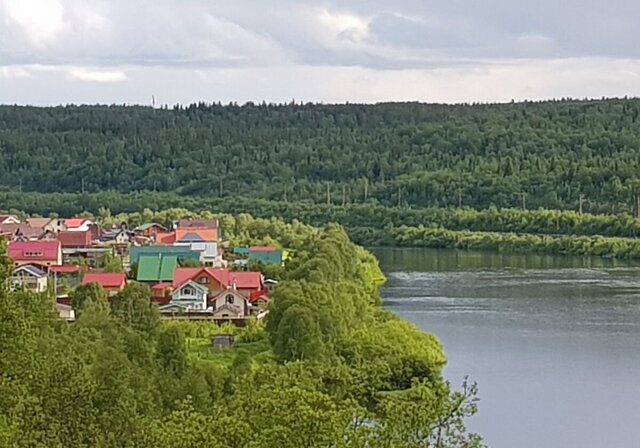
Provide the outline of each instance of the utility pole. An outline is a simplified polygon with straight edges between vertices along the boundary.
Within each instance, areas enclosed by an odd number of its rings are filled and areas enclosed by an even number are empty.
[[[638,194],[637,193],[635,197],[636,201],[636,210],[635,217],[638,218],[640,217],[640,195]]]
[[[220,179],[219,184],[219,197],[222,197],[223,193],[223,183],[222,179]]]
[[[343,185],[342,194],[342,206],[344,207],[346,204],[346,187],[347,186]]]
[[[522,210],[526,210],[526,194],[525,192],[521,192],[520,194],[522,199]]]
[[[398,194],[397,192],[398,200],[398,207],[402,206],[401,205],[401,189],[402,188],[398,187]]]
[[[287,186],[285,183],[284,188],[284,202],[287,202]]]
[[[85,178],[83,177],[81,181],[81,190],[84,195],[85,192]]]
[[[327,181],[326,187],[327,185],[327,205],[330,205],[331,203],[331,196],[330,189],[330,185]]]
[[[579,214],[582,214],[583,212],[583,206],[584,198],[584,194],[580,194],[579,197]]]
[[[460,188],[458,188],[458,208],[462,208],[462,189]]]

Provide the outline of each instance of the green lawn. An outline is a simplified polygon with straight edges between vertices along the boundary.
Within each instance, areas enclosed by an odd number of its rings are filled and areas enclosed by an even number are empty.
[[[190,359],[196,362],[205,365],[229,368],[238,354],[244,354],[248,355],[254,364],[261,364],[273,361],[273,356],[270,345],[267,339],[249,343],[237,343],[233,348],[225,349],[213,349],[210,338],[187,338],[187,349]]]

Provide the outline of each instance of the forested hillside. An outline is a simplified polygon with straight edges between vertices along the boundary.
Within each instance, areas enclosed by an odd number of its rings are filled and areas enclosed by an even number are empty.
[[[241,196],[278,200],[341,203],[378,202],[385,205],[407,205],[418,207],[465,206],[475,208],[522,206],[577,209],[582,194],[584,211],[603,212],[632,211],[640,188],[640,100],[611,100],[603,101],[566,101],[496,105],[430,105],[414,103],[367,105],[193,105],[187,108],[161,109],[115,106],[95,106],[43,108],[0,106],[0,187],[13,191],[67,192],[130,191],[152,190],[211,197]]]

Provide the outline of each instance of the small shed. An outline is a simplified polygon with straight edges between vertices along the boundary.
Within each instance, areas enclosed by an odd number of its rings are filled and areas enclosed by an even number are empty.
[[[235,336],[231,334],[218,334],[220,335],[215,335],[211,337],[212,343],[213,348],[230,348],[234,346],[235,342]]]

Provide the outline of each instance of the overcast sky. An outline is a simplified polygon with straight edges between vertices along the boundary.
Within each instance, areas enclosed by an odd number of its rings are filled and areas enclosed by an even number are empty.
[[[189,103],[196,101],[269,101],[367,102],[417,100],[431,102],[501,101],[569,97],[640,96],[640,1],[630,0],[345,0],[339,1],[273,0],[0,0],[0,103],[36,104],[95,103],[127,103],[150,104],[153,95],[157,104]]]

